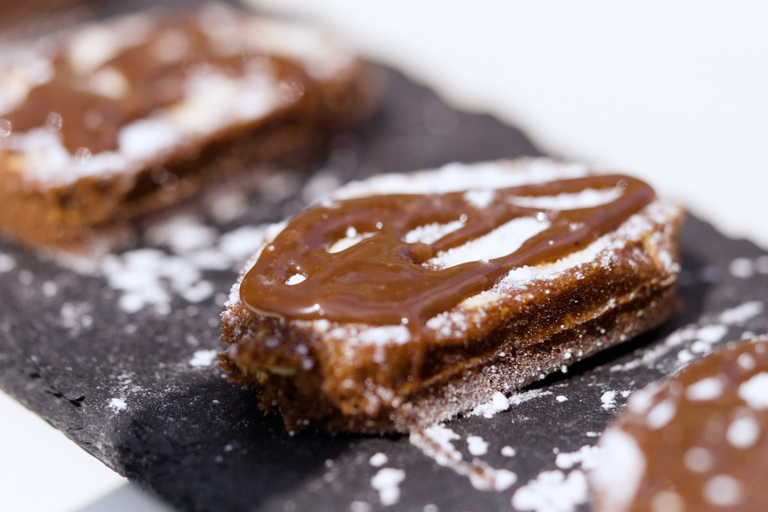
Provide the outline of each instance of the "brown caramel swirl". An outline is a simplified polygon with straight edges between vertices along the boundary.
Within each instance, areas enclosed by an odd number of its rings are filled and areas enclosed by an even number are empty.
[[[599,237],[617,229],[623,222],[654,199],[654,192],[647,184],[628,176],[606,175],[556,181],[495,190],[494,199],[482,209],[466,200],[464,192],[423,195],[399,194],[364,197],[312,208],[292,220],[273,242],[265,247],[257,261],[244,278],[239,292],[243,303],[256,312],[292,319],[363,323],[375,325],[408,324],[411,331],[418,330],[430,318],[454,307],[466,298],[491,288],[514,268],[554,261],[586,247]],[[485,261],[473,261],[446,268],[435,268],[427,262],[440,253],[485,235],[516,218],[542,216],[548,220],[550,226],[527,240],[515,251],[505,256]],[[599,206],[566,210],[546,210],[515,205],[515,197],[537,197],[609,188],[621,191],[617,199]],[[403,242],[405,235],[415,228],[433,223],[444,224],[459,220],[463,226],[431,244]],[[359,243],[333,254],[327,250],[345,235],[350,227],[364,235]],[[296,274],[305,279],[297,283],[290,280]]]
[[[1,117],[10,122],[14,133],[45,126],[60,133],[63,145],[74,155],[79,148],[87,148],[92,154],[118,149],[118,135],[123,126],[183,100],[185,83],[190,75],[202,70],[213,71],[234,77],[243,76],[249,68],[271,66],[278,76],[298,75],[301,80],[306,79],[297,66],[277,57],[261,55],[246,47],[230,47],[223,53],[202,30],[193,15],[181,13],[177,18],[164,17],[157,19],[151,33],[140,43],[123,49],[110,59],[87,72],[80,72],[64,50],[59,50],[52,58],[54,73],[50,80],[33,88],[23,103]],[[111,86],[105,93],[97,85],[101,82]],[[177,49],[169,55],[169,41],[173,41]]]

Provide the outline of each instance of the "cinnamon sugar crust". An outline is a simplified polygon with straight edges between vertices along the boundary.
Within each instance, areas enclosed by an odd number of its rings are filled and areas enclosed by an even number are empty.
[[[246,272],[254,265],[260,253],[283,229],[283,224],[265,230],[265,239],[234,286],[223,318],[222,339],[231,346],[220,357],[224,368],[231,372],[230,380],[238,385],[255,387],[261,394],[261,408],[282,414],[289,430],[311,427],[334,431],[366,432],[405,431],[451,418],[490,400],[494,392],[511,392],[575,362],[660,324],[670,314],[678,265],[676,236],[683,218],[681,207],[655,199],[616,229],[591,243],[588,247],[553,262],[513,269],[491,289],[467,298],[453,308],[426,321],[430,336],[416,341],[405,326],[331,322],[326,320],[293,320],[256,313],[240,300],[240,285]],[[592,175],[585,167],[540,158],[469,165],[452,164],[440,170],[406,175],[387,175],[342,187],[331,199],[396,192],[398,188],[433,194],[435,186],[455,190],[491,188]],[[475,247],[466,257],[484,258],[485,247]]]

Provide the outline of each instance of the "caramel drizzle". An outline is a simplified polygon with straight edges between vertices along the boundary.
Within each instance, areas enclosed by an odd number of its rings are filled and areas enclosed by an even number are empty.
[[[61,121],[60,132],[63,145],[74,155],[79,148],[87,148],[92,154],[117,149],[119,130],[130,122],[146,117],[154,111],[175,103],[183,98],[185,81],[189,73],[204,67],[231,76],[242,76],[249,66],[260,67],[270,64],[279,68],[278,75],[299,74],[298,67],[273,56],[266,57],[244,49],[223,55],[216,52],[212,43],[190,16],[174,19],[166,19],[157,24],[152,33],[144,42],[124,49],[111,59],[85,75],[78,74],[62,51],[53,58],[54,75],[51,80],[32,89],[23,103],[2,118],[10,121],[14,132],[24,132],[34,128],[46,126],[46,121],[51,113],[59,114]],[[103,70],[118,73],[125,81],[125,95],[115,98],[92,92],[88,81]],[[163,56],[163,40],[168,36],[183,40],[187,50],[179,58],[169,59]]]
[[[407,324],[413,334],[423,331],[426,320],[452,308],[468,297],[492,288],[514,268],[554,261],[586,247],[597,238],[615,230],[632,215],[654,199],[654,192],[647,184],[628,176],[609,175],[586,177],[496,190],[492,203],[480,209],[464,199],[464,192],[424,195],[394,194],[351,199],[313,208],[296,217],[264,250],[241,284],[240,297],[244,304],[255,312],[292,319],[333,321],[385,325]],[[428,261],[440,253],[480,237],[517,218],[535,217],[543,212],[551,225],[510,254],[487,261],[474,261],[447,268],[429,268]],[[588,189],[617,188],[621,193],[617,199],[600,206],[567,210],[546,210],[515,205],[515,196],[545,196],[579,192]],[[415,228],[433,223],[445,224],[457,220],[463,223],[462,227],[431,244],[402,242],[405,235]],[[349,227],[370,235],[355,245],[337,253],[329,253],[327,248],[344,237]],[[296,273],[307,278],[298,284],[289,285],[285,282]]]

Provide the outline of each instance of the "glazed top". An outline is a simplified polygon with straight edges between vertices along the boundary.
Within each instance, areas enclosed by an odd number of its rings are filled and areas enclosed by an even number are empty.
[[[185,96],[185,86],[188,75],[206,68],[215,69],[217,73],[237,77],[243,75],[247,67],[265,67],[268,63],[275,64],[274,58],[235,47],[223,51],[207,35],[196,20],[187,14],[174,18],[159,18],[149,34],[138,44],[125,48],[109,59],[86,72],[64,52],[57,53],[52,60],[52,79],[31,89],[24,102],[11,111],[2,116],[13,132],[25,132],[31,129],[44,126],[52,131],[60,133],[64,147],[72,154],[86,150],[91,154],[118,149],[118,133],[125,125],[179,101]]]
[[[210,4],[192,9],[172,12],[151,11],[78,26],[67,32],[4,48],[0,53],[0,166],[42,190],[74,184],[80,179],[139,173],[173,158],[193,158],[200,148],[274,119],[293,116],[311,123],[325,101],[317,92],[327,83],[347,85],[358,74],[356,56],[327,34],[297,24],[265,19],[222,4]]]
[[[264,250],[241,282],[240,297],[245,306],[256,312],[290,319],[319,320],[385,325],[406,324],[411,332],[419,331],[428,319],[449,310],[470,296],[491,288],[514,268],[554,261],[585,248],[596,239],[613,231],[656,197],[651,187],[637,179],[620,175],[592,175],[485,191],[483,197],[464,192],[376,195],[321,204],[294,218]],[[521,220],[540,226],[519,247],[502,256],[443,266],[434,261],[440,255]],[[569,208],[542,208],[535,205],[536,199],[582,193],[586,191],[609,192],[608,200],[596,206]],[[428,225],[449,226],[442,237],[428,243],[410,240],[409,233]]]
[[[594,476],[600,489],[597,496],[602,506],[596,509],[613,511],[682,510],[707,512],[720,510],[763,511],[768,505],[768,374],[768,338],[764,337],[728,343],[727,347],[696,360],[666,382],[654,384],[634,393],[629,400],[628,408],[617,423],[604,433],[601,444],[607,460],[621,460],[622,471],[600,470]]]

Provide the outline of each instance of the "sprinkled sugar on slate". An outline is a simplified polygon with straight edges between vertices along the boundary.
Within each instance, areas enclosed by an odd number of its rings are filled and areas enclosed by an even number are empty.
[[[574,366],[510,398],[500,394],[466,417],[438,428],[446,437],[453,463],[440,465],[407,437],[332,436],[319,433],[286,434],[280,418],[261,415],[254,394],[227,384],[211,355],[224,348],[218,339],[218,317],[236,273],[262,234],[258,226],[293,214],[332,185],[382,172],[436,167],[454,160],[469,161],[538,154],[520,133],[485,116],[463,114],[449,108],[429,92],[388,71],[389,87],[380,112],[357,134],[338,141],[308,180],[288,170],[266,179],[249,195],[231,191],[204,198],[147,232],[143,245],[107,259],[94,275],[82,275],[42,261],[8,243],[0,242],[0,386],[102,461],[182,510],[353,510],[422,510],[430,512],[496,510],[587,510],[586,477],[599,435],[625,404],[629,393],[734,338],[768,331],[768,257],[750,243],[727,239],[693,217],[682,230],[683,270],[680,281],[681,312],[661,328]],[[750,424],[734,425],[735,442],[749,442]],[[482,468],[492,479],[467,476],[467,467]],[[547,499],[552,488],[567,491],[556,504]],[[706,384],[698,393],[714,393]],[[131,280],[142,278],[143,288]]]

